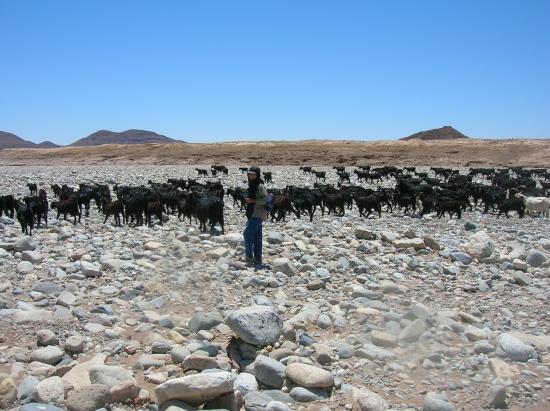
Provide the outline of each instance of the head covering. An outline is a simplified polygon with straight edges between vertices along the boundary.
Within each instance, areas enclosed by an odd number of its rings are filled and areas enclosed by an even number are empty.
[[[258,179],[260,178],[260,173],[261,175],[260,168],[257,166],[253,166],[248,169],[247,173],[255,173]]]
[[[261,172],[259,167],[257,166],[253,166],[248,169],[247,174],[250,173],[255,173],[256,175],[256,179],[248,181],[248,196],[251,198],[256,198],[256,194],[258,186],[264,182],[261,179]]]

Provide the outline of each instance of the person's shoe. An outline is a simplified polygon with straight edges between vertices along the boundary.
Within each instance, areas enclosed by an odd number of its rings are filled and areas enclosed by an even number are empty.
[[[245,263],[247,267],[255,267],[255,260],[251,257],[245,257]]]
[[[267,264],[266,264],[261,261],[255,260],[254,264],[254,268],[258,270],[261,269],[271,269],[271,267]]]

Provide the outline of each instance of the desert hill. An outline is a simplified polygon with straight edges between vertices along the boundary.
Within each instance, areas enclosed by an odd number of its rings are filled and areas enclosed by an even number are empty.
[[[151,131],[134,129],[130,129],[122,132],[115,132],[108,130],[100,130],[89,135],[70,144],[71,147],[81,147],[94,146],[106,144],[146,144],[173,143],[179,141]]]
[[[0,131],[0,149],[19,148],[50,148],[59,147],[59,146],[49,141],[45,141],[41,143],[37,144],[33,142],[24,139],[12,133]]]
[[[402,140],[447,140],[464,139],[469,138],[454,128],[450,126],[444,126],[444,127],[418,132],[406,137],[399,139]]]

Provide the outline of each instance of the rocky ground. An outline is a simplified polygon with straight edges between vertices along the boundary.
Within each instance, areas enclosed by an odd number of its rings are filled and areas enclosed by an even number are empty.
[[[511,410],[541,411],[550,409],[550,219],[513,217],[508,220],[468,211],[462,221],[383,214],[382,219],[360,219],[355,209],[340,217],[316,215],[313,223],[293,218],[285,223],[266,223],[264,232],[266,260],[272,267],[255,271],[242,264],[244,217],[226,200],[226,234],[204,233],[170,215],[162,227],[114,227],[93,208],[91,216],[75,226],[50,214],[49,227],[36,230],[32,238],[22,236],[17,222],[0,217],[0,391],[0,408],[28,410],[162,409],[171,411],[195,409],[264,410],[475,410],[507,407]],[[194,175],[192,166],[147,166],[61,167],[2,167],[0,193],[27,194],[26,182],[72,184],[83,182],[138,184]],[[275,186],[313,184],[294,167],[272,167]],[[225,185],[244,185],[244,178],[232,167]]]

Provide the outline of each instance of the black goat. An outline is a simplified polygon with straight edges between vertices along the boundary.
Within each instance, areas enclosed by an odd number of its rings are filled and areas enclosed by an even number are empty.
[[[15,205],[16,211],[17,219],[21,227],[22,233],[32,236],[32,231],[34,228],[34,216],[30,204],[21,202],[22,201],[17,200]]]
[[[28,187],[30,191],[30,195],[33,196],[33,195],[37,195],[38,191],[37,184],[35,183],[28,183],[27,186]]]
[[[265,183],[272,183],[272,172],[263,172],[263,178]]]
[[[5,196],[0,196],[0,215],[1,217],[3,212],[8,216],[13,219],[16,206],[16,201],[13,195],[3,195]]]

